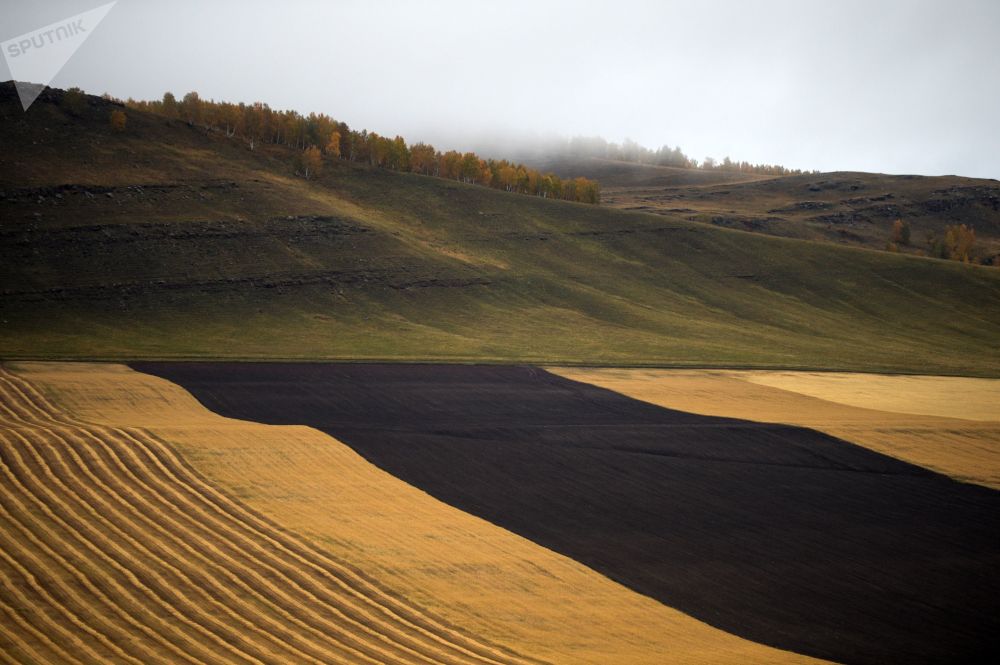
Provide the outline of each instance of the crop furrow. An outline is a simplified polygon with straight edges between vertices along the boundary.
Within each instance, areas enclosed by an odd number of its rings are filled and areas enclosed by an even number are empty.
[[[35,496],[66,535],[48,534],[80,557],[85,552],[91,563],[111,565],[112,596],[103,596],[105,606],[121,603],[150,612],[149,604],[174,620],[147,637],[177,639],[177,621],[185,626],[181,644],[198,643],[201,655],[217,659],[221,652],[251,662],[329,662],[330,657],[347,662],[503,663],[528,662],[465,636],[406,605],[354,571],[277,527],[204,481],[166,443],[145,430],[110,428],[86,424],[57,408],[29,382],[0,367],[0,419],[6,419],[28,457],[23,459],[17,450],[10,451],[14,469],[44,501]],[[135,631],[141,624],[134,616],[118,614]],[[141,590],[146,601],[139,601],[126,587]]]
[[[130,428],[121,432],[150,455],[153,464],[158,464],[172,477],[182,477],[199,490],[199,498],[217,512],[231,516],[238,527],[258,536],[270,545],[284,552],[338,587],[356,596],[362,602],[390,620],[398,621],[419,631],[434,640],[447,642],[457,649],[480,662],[495,663],[525,663],[536,662],[516,656],[501,653],[495,648],[472,640],[407,606],[352,570],[269,522],[262,516],[232,500],[205,481],[178,456],[170,446],[147,430]]]
[[[108,449],[102,454],[82,445],[80,451],[72,451],[82,472],[93,477],[116,495],[121,509],[128,510],[150,529],[145,534],[149,543],[170,543],[174,546],[177,560],[199,563],[190,573],[198,576],[198,580],[193,580],[180,570],[176,570],[186,588],[209,588],[228,599],[231,605],[222,604],[218,598],[203,594],[214,604],[249,630],[265,635],[278,644],[289,641],[302,642],[303,636],[265,615],[263,611],[271,612],[327,643],[327,647],[321,647],[315,642],[309,642],[302,647],[313,651],[313,656],[297,651],[298,658],[328,657],[331,652],[355,659],[365,659],[364,655],[347,647],[330,636],[301,622],[275,599],[276,588],[265,580],[258,578],[265,589],[251,587],[245,578],[254,576],[240,565],[239,561],[221,551],[216,545],[205,540],[188,526],[177,521],[173,515],[185,518],[190,517],[175,505],[165,501],[155,489],[151,489]],[[229,589],[229,585],[244,591],[251,601],[242,600]],[[245,615],[238,615],[231,607],[257,609]],[[265,621],[272,632],[262,631],[252,620]],[[81,436],[81,432],[63,432],[67,436]],[[294,606],[294,598],[285,596],[286,600]],[[208,530],[209,534],[219,537],[218,531]],[[220,582],[216,576],[225,577],[226,585]],[[89,461],[82,460],[78,454],[86,454]],[[140,512],[135,506],[142,506],[144,510]]]
[[[240,642],[239,635],[227,635],[228,641],[184,614],[179,607],[167,600],[173,596],[173,591],[168,583],[144,566],[143,562],[122,549],[121,545],[110,540],[95,528],[91,520],[98,521],[95,510],[84,508],[89,515],[85,516],[74,513],[65,499],[51,489],[52,485],[59,485],[59,481],[49,472],[41,471],[49,480],[44,481],[34,473],[19,453],[16,445],[7,447],[8,460],[13,465],[6,469],[24,494],[34,499],[51,521],[55,522],[68,537],[61,540],[61,550],[80,556],[88,556],[98,569],[104,570],[108,567],[117,573],[117,577],[109,574],[104,578],[115,595],[128,600],[130,606],[146,606],[134,593],[139,592],[162,611],[171,616],[194,634],[201,635],[208,643],[203,643],[175,632],[183,642],[198,648],[208,648],[208,644],[214,644],[214,648],[246,662],[257,663],[262,661],[240,651],[233,643]],[[21,440],[21,445],[27,444],[19,432],[11,431],[13,435]],[[217,652],[205,652],[210,658],[218,658]]]
[[[41,602],[31,603],[11,580],[1,580],[9,592],[26,607],[39,608],[48,608],[62,617],[62,622],[56,621],[43,610],[35,614],[45,616],[43,622],[52,632],[44,631],[49,636],[56,634],[61,636],[59,644],[69,644],[90,658],[92,662],[103,662],[111,653],[124,661],[141,665],[142,662],[127,654],[104,634],[85,622],[77,613],[89,606],[69,585],[59,588],[58,592],[74,605],[75,609],[63,599],[57,598],[38,578],[48,578],[47,567],[41,560],[38,554],[26,548],[20,539],[8,538],[0,550],[0,557],[14,570],[39,598]],[[6,505],[0,504],[0,512],[7,523],[22,531],[29,531],[27,524],[32,522],[30,512],[25,512],[25,505],[17,500],[22,513],[27,515],[27,519],[18,519],[7,509]],[[11,472],[6,460],[0,459],[0,472],[15,485],[20,484]],[[101,646],[99,652],[81,638],[81,632]],[[14,552],[26,559],[34,570],[30,569],[15,557]]]
[[[259,539],[241,532],[239,523],[230,516],[205,510],[205,503],[198,493],[181,480],[173,477],[164,480],[148,461],[139,457],[137,452],[145,449],[135,439],[127,438],[131,446],[122,441],[115,449],[122,454],[122,463],[153,487],[155,494],[166,499],[166,508],[175,512],[176,519],[187,520],[191,533],[201,533],[203,537],[225,534],[215,542],[225,556],[239,559],[260,578],[275,580],[269,584],[275,594],[285,597],[301,613],[307,613],[330,629],[338,631],[358,649],[377,659],[404,657],[403,663],[415,658],[431,663],[449,662],[447,654],[436,651],[424,655],[410,647],[408,637],[396,631],[394,626],[373,621],[363,614],[365,608],[357,608],[356,598],[336,596],[323,584],[291,566],[272,550],[261,544]],[[88,433],[104,445],[124,434],[119,429]],[[286,586],[295,595],[287,595],[281,588]],[[370,641],[363,641],[360,636],[368,636]]]

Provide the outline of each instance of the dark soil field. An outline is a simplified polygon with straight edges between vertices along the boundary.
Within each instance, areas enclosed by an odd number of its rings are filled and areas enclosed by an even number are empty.
[[[312,425],[342,440],[379,467],[449,503],[579,561],[633,589],[732,633],[774,646],[847,663],[926,663],[997,662],[1000,652],[1000,496],[993,490],[965,484],[808,429],[694,415],[659,407],[525,366],[166,363],[137,363],[134,368],[178,382],[211,409],[226,416],[269,423]]]

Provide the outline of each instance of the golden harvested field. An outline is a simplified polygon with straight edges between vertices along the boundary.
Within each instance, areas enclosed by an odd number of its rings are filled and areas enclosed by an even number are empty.
[[[943,473],[959,480],[1000,489],[1000,380],[967,378],[769,371],[550,368],[552,372],[574,380],[587,382],[660,406],[699,414],[796,425],[812,428],[890,456]]]
[[[308,427],[263,425],[223,418],[208,411],[175,384],[114,364],[18,363],[0,373],[0,446],[4,489],[0,494],[0,583],[0,655],[8,662],[227,662],[622,663],[815,662],[808,658],[740,639],[629,590],[567,558],[438,501],[372,466],[339,441]]]
[[[522,663],[527,661],[442,624],[317,548],[288,533],[203,481],[153,429],[80,421],[48,400],[29,382],[5,370],[0,380],[3,416],[2,513],[3,652],[6,659],[21,662],[327,662]],[[121,409],[101,395],[99,381],[88,385],[99,400]],[[185,413],[176,413],[176,423],[185,423]]]
[[[924,415],[1000,423],[1000,381],[988,379],[930,376],[884,375],[830,372],[758,372],[739,373],[741,379],[850,406],[907,414]]]

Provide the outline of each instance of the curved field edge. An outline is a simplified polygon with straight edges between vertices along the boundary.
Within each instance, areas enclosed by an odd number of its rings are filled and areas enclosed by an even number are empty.
[[[303,363],[327,362],[339,364],[460,365],[509,366],[513,364],[536,365],[558,373],[562,370],[585,372],[592,370],[608,371],[623,370],[637,371],[646,370],[676,372],[722,372],[815,374],[897,377],[927,377],[993,380],[994,372],[977,372],[970,369],[942,372],[930,375],[924,370],[891,370],[879,371],[864,367],[844,366],[837,368],[816,365],[727,363],[683,362],[595,362],[587,360],[571,361],[542,357],[527,357],[514,361],[500,357],[468,357],[452,354],[439,356],[429,353],[421,357],[369,356],[281,356],[273,353],[265,357],[221,354],[213,357],[198,355],[129,356],[47,355],[9,355],[0,360],[9,364],[26,363],[75,363],[97,365],[128,365],[144,362],[212,362],[221,361],[237,363]]]
[[[222,418],[204,409],[188,393],[171,383],[115,365],[20,363],[13,365],[14,381],[30,382],[52,404],[87,428],[143,434],[180,453],[182,462],[220,494],[261,520],[280,525],[282,534],[305,542],[390,592],[397,602],[441,618],[452,630],[553,663],[619,663],[818,662],[805,657],[759,645],[720,631],[612,582],[577,563],[440,502],[368,464],[343,444],[308,427],[268,426]],[[492,653],[509,654],[504,648],[494,647]]]
[[[1000,380],[973,378],[874,375],[762,371],[547,367],[551,372],[660,406],[705,415],[795,425],[810,428],[963,481],[1000,490]]]
[[[789,372],[748,372],[737,375],[742,379],[850,406],[906,414],[1000,423],[1000,381],[994,380],[919,375],[909,376],[892,376],[843,373]]]

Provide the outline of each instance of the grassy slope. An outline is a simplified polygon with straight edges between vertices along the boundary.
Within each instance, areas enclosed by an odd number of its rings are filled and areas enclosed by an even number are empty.
[[[438,179],[380,171],[341,162],[329,163],[318,181],[306,182],[291,173],[292,152],[272,145],[251,152],[235,140],[130,111],[126,134],[113,136],[107,126],[108,105],[95,99],[81,119],[64,113],[49,92],[22,116],[8,87],[0,93],[0,131],[6,152],[0,159],[0,284],[0,354],[6,357],[121,358],[154,357],[254,357],[484,361],[556,361],[564,363],[802,367],[1000,375],[1000,270],[738,232],[674,218],[513,195]]]

